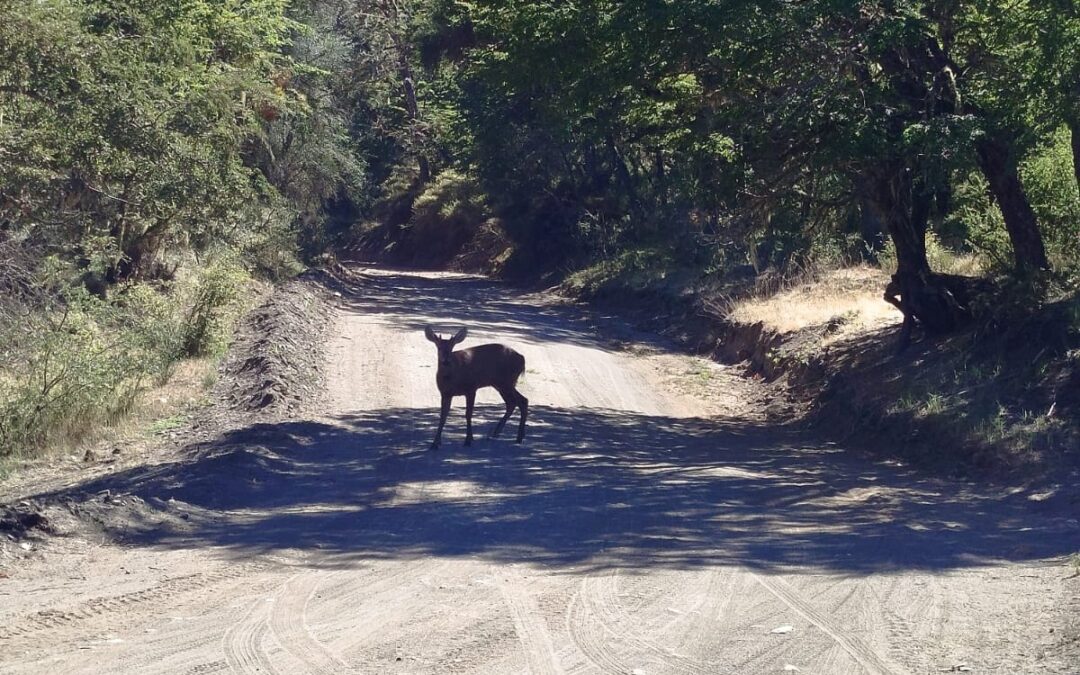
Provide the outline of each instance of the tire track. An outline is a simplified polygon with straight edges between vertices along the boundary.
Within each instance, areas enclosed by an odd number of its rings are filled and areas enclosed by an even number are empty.
[[[229,611],[214,619],[206,614],[208,606],[219,610],[223,609],[216,599],[223,597],[247,597],[264,596],[281,586],[277,574],[236,579],[220,588],[214,588],[191,598],[186,598],[170,607],[170,613],[198,616],[198,620],[174,618],[164,625],[157,624],[154,628],[154,639],[139,644],[136,654],[125,655],[124,668],[135,667],[135,672],[146,673],[173,673],[206,666],[205,662],[210,653],[219,665],[218,669],[228,671],[228,665],[213,646],[220,643],[222,633],[229,625]]]
[[[831,625],[830,621],[802,598],[785,582],[779,579],[770,579],[751,573],[754,579],[763,587],[793,610],[825,633],[844,649],[853,659],[869,672],[875,675],[895,675],[895,671],[874,651],[857,638],[849,635]]]
[[[725,613],[734,595],[735,589],[735,574],[730,571],[710,571],[701,602],[695,609],[698,614],[698,619],[684,631],[680,647],[684,650],[689,650],[698,654],[700,660],[705,660],[701,651],[704,646],[715,644],[714,639],[720,632],[719,628],[723,622]]]
[[[441,573],[451,567],[451,563],[443,561],[423,560],[410,565],[402,563],[356,580],[361,582],[371,577],[375,578],[359,585],[342,574],[343,582],[335,585],[338,594],[333,605],[344,605],[348,611],[335,612],[335,619],[328,624],[324,624],[329,632],[339,633],[345,637],[340,644],[335,643],[341,653],[349,652],[361,647],[385,627],[385,617],[380,618],[377,613],[364,619],[368,606],[380,601],[387,594],[400,592],[409,579],[415,579],[423,575],[433,575]],[[395,615],[399,615],[405,610],[417,604],[415,600],[403,596],[398,598]],[[322,611],[326,612],[328,608],[325,604]]]
[[[244,616],[227,629],[222,638],[222,646],[228,665],[234,673],[266,673],[272,675],[279,675],[274,667],[262,644],[269,630],[268,621],[270,610],[268,606],[270,602],[266,599],[257,599]]]
[[[672,672],[706,675],[715,675],[718,671],[705,665],[690,657],[674,653],[663,645],[645,636],[646,625],[630,616],[620,607],[615,591],[616,574],[599,578],[587,578],[582,581],[579,591],[572,598],[567,614],[567,629],[575,643],[585,656],[604,672],[627,673],[641,666],[645,660],[658,661]],[[639,656],[639,662],[631,662],[626,655]],[[622,647],[617,650],[611,646],[612,642],[622,642]]]
[[[498,582],[499,591],[511,614],[517,636],[524,652],[530,673],[534,675],[562,675],[564,671],[561,666],[550,634],[533,597],[524,590],[524,582],[518,575],[508,583],[505,579]]]
[[[944,618],[943,598],[939,583],[932,577],[926,577],[926,588],[912,594],[912,589],[905,588],[907,603],[898,608],[890,602],[899,583],[893,580],[885,594],[875,594],[876,603],[882,610],[888,646],[893,659],[919,672],[932,670],[933,664],[927,650],[919,648],[920,643],[933,644],[941,631]],[[914,623],[909,617],[916,617]]]
[[[182,675],[205,675],[225,671],[229,669],[229,664],[225,661],[215,661],[194,666],[184,671]]]
[[[333,675],[349,669],[346,663],[333,654],[329,649],[315,638],[306,624],[307,606],[321,583],[323,574],[300,573],[291,578],[282,586],[273,603],[269,620],[271,630],[284,649],[306,666],[310,672],[319,675]]]
[[[92,600],[74,608],[63,610],[42,610],[33,614],[10,618],[5,626],[0,627],[0,641],[6,641],[40,632],[65,627],[112,613],[130,612],[132,608],[150,602],[160,603],[193,592],[205,589],[218,583],[268,569],[271,565],[264,563],[250,563],[211,573],[197,573],[168,579],[153,587],[125,594]]]

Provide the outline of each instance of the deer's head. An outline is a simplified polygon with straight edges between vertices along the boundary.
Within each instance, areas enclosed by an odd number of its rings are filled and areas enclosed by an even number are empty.
[[[430,326],[425,329],[425,337],[436,345],[438,352],[438,362],[439,366],[447,365],[451,359],[451,354],[454,347],[465,339],[467,335],[467,328],[461,328],[453,337],[447,338],[443,338],[434,331]]]

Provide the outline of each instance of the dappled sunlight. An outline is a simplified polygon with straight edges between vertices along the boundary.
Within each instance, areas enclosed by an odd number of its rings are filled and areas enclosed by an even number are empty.
[[[910,569],[946,569],[1052,557],[1080,549],[1076,524],[1033,512],[1027,499],[999,501],[991,512],[980,497],[885,467],[870,466],[831,447],[806,447],[796,434],[773,427],[646,415],[622,411],[534,406],[535,424],[522,447],[506,441],[483,441],[465,449],[450,438],[442,451],[425,450],[437,410],[398,408],[342,415],[330,422],[286,422],[239,429],[198,450],[196,458],[150,470],[138,469],[82,486],[89,494],[103,490],[157,497],[165,512],[186,509],[191,515],[181,528],[151,519],[124,534],[128,543],[151,547],[209,546],[236,557],[299,548],[336,562],[423,556],[474,557],[560,568],[743,566],[765,570],[799,568],[856,573]],[[499,409],[482,405],[477,416],[494,419]]]

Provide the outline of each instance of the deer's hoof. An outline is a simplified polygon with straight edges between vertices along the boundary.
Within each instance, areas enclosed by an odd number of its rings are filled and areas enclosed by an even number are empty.
[[[441,447],[439,443],[433,443],[429,446],[429,450],[433,450],[431,451],[437,450]]]

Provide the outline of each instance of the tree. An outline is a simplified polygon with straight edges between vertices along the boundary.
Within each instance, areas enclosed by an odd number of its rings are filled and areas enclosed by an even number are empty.
[[[0,9],[0,171],[0,214],[20,236],[37,241],[46,249],[99,265],[112,282],[147,275],[165,243],[213,238],[205,229],[223,225],[237,210],[235,204],[258,197],[261,177],[244,164],[243,144],[260,132],[261,113],[290,106],[285,93],[273,83],[287,61],[280,52],[292,24],[284,17],[284,0],[258,0],[240,8],[230,3],[87,2],[17,0]]]

